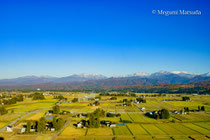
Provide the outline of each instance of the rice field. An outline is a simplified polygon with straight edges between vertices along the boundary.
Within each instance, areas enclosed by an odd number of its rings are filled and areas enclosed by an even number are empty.
[[[22,103],[18,103],[14,105],[12,105],[6,108],[9,109],[11,109],[9,110],[13,109],[15,113],[22,113],[30,111],[38,110],[44,108],[42,107],[46,108],[51,106],[55,103],[53,102],[45,102],[42,101],[38,102],[32,102]]]
[[[2,128],[8,124],[9,123],[4,122],[0,122],[0,128]]]
[[[65,128],[64,131],[59,135],[64,136],[85,136],[85,132],[86,134],[87,129],[74,128],[75,127],[69,126]]]
[[[155,126],[157,127],[166,133],[166,134],[171,135],[183,135],[183,133],[179,130],[176,129],[172,127],[167,124],[156,124]]]
[[[87,106],[94,101],[82,101],[79,103],[64,103],[60,105],[60,110],[64,110],[71,111],[77,113],[89,113],[94,111],[95,109],[100,108],[108,112],[113,112],[122,114],[120,117],[104,117],[99,120],[107,120],[120,124],[125,123],[121,121],[129,121],[132,123],[126,123],[125,122],[126,126],[118,126],[113,128],[102,126],[99,128],[77,128],[73,126],[74,123],[78,123],[82,119],[88,120],[88,118],[73,118],[70,123],[60,134],[56,139],[62,140],[66,139],[109,140],[113,139],[113,138],[122,140],[137,139],[147,139],[145,140],[154,139],[174,139],[178,140],[185,139],[190,139],[189,137],[196,139],[207,139],[206,135],[210,136],[210,113],[208,112],[191,113],[186,115],[176,114],[171,115],[171,118],[166,120],[160,119],[157,120],[146,116],[144,114],[138,107],[144,107],[146,112],[151,111],[159,110],[163,108],[170,110],[180,110],[187,106],[190,109],[196,109],[200,106],[204,105],[207,111],[210,110],[210,105],[209,96],[202,96],[191,96],[192,101],[188,102],[180,101],[163,101],[163,99],[174,99],[178,100],[182,97],[144,97],[148,101],[145,103],[141,103],[135,105],[129,106],[122,106],[122,100],[126,97],[117,97],[117,100],[109,100],[110,96],[103,96],[99,106]],[[48,96],[46,100],[40,100],[34,101],[30,99],[27,99],[23,102],[19,102],[16,104],[5,106],[9,111],[14,110],[14,113],[10,113],[0,116],[0,128],[3,127],[13,120],[14,120],[29,111],[31,111],[52,106],[57,101]],[[45,114],[46,110],[45,110],[30,115],[26,117],[21,119],[20,121],[31,120],[39,120]],[[34,135],[33,139],[41,140],[42,139],[48,139],[48,135],[52,134],[54,132],[41,136]],[[66,96],[69,100],[77,97],[77,93],[73,96]],[[26,135],[24,136],[18,136],[17,139],[21,138],[24,139],[29,137]],[[133,97],[127,97],[130,99],[136,99]],[[174,119],[176,123],[172,123],[172,119]],[[11,136],[15,138],[15,136]]]
[[[87,136],[112,136],[113,134],[112,129],[110,128],[91,128],[87,130]]]
[[[198,126],[191,123],[184,123],[183,125],[195,131],[201,133],[199,134],[210,135],[210,131],[204,128]]]
[[[120,135],[132,135],[128,129],[127,126],[120,126],[113,128],[113,131],[114,135],[117,135],[115,136]]]
[[[128,128],[129,128],[133,135],[137,136],[138,135],[149,135],[145,129],[143,128],[138,124],[127,124]]]
[[[36,113],[34,114],[33,114],[29,116],[28,116],[25,118],[22,119],[26,120],[38,120],[42,117],[43,117],[45,113]]]
[[[121,119],[124,120],[133,121],[127,113],[121,113]]]
[[[191,129],[186,127],[182,124],[178,124],[176,123],[174,124],[167,124],[170,126],[174,128],[179,131],[181,131],[181,133],[183,133],[185,135],[200,135],[200,133]]]
[[[210,121],[210,114],[202,112],[198,112],[200,113],[192,113],[184,115],[178,114],[174,114],[171,116],[181,121],[186,122],[202,121]]]
[[[133,122],[142,123],[149,123],[158,122],[156,120],[145,116],[144,114],[140,113],[128,113],[128,115],[131,119]]]
[[[142,127],[147,130],[149,134],[154,135],[168,135],[166,133],[153,124],[141,124]]]
[[[192,123],[194,124],[201,127],[206,129],[209,130],[210,130],[210,125],[208,123],[204,122],[199,122],[201,123]]]

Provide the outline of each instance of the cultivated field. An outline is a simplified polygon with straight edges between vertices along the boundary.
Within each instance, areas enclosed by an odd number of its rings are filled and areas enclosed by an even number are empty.
[[[37,121],[42,117],[46,117],[45,113],[55,105],[55,103],[59,102],[60,110],[70,111],[73,114],[83,113],[85,114],[90,113],[99,108],[105,111],[120,114],[120,117],[102,117],[99,119],[114,122],[117,126],[112,128],[105,126],[97,128],[78,128],[73,125],[82,120],[80,119],[88,120],[88,118],[73,117],[71,120],[58,135],[55,139],[60,140],[68,139],[109,140],[114,138],[122,140],[133,139],[175,139],[179,140],[183,139],[208,139],[210,135],[210,95],[174,95],[167,94],[167,96],[158,96],[154,97],[148,95],[156,95],[151,93],[145,94],[137,93],[136,96],[145,96],[146,103],[133,104],[130,106],[123,106],[122,99],[131,99],[135,100],[135,97],[131,97],[117,96],[117,100],[110,100],[110,96],[101,96],[100,105],[96,106],[89,105],[95,101],[93,100],[82,99],[90,95],[86,93],[72,93],[68,95],[64,92],[58,92],[68,100],[66,101],[60,101],[49,95],[45,96],[46,100],[33,100],[30,98],[25,98],[24,101],[9,105],[5,105],[8,113],[0,116],[0,128],[2,128],[18,118],[21,118],[13,124],[14,130],[13,132],[2,131],[0,135],[8,139],[24,139],[41,140],[50,139],[58,132],[46,132],[41,135],[36,133],[26,134],[22,134],[18,133],[23,124],[26,124],[27,120]],[[145,115],[145,112],[156,111],[164,108],[170,111],[178,110],[182,110],[187,107],[192,110],[198,109],[198,106],[205,106],[205,111],[199,112],[191,112],[188,114],[171,114],[170,119],[157,119],[151,118]],[[189,96],[192,101],[181,101],[181,96]],[[79,102],[71,103],[70,101],[75,98],[78,98],[80,95],[81,101]],[[69,116],[58,115],[66,120],[70,119]],[[99,94],[94,95],[99,97]],[[27,93],[23,94],[27,96]],[[144,107],[144,110],[140,109]]]

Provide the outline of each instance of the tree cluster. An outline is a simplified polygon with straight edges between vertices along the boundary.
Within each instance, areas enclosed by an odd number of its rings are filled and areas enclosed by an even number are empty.
[[[45,98],[43,94],[44,93],[36,93],[32,94],[32,99],[35,100],[44,100]]]
[[[72,103],[78,102],[78,98],[74,98],[72,101]]]
[[[189,107],[184,107],[184,111],[186,112],[190,112],[191,111],[191,112],[198,111],[205,111],[205,106],[198,106],[198,110],[193,110],[195,109],[191,110],[188,108]]]
[[[111,97],[110,100],[117,100],[117,97]]]
[[[89,127],[94,128],[99,128],[100,126],[100,117],[98,116],[93,116],[95,115],[91,113],[89,116]]]
[[[105,117],[106,114],[105,111],[98,108],[99,109],[97,109],[92,113],[89,114],[89,127],[93,128],[97,128],[100,127],[100,117]]]
[[[124,99],[123,100],[124,105],[128,106],[132,106],[131,101],[132,103],[132,100]]]
[[[63,126],[65,124],[65,120],[64,122],[63,118],[59,118],[53,117],[53,125],[55,129],[56,130],[60,130]]]
[[[145,115],[152,118],[159,119],[168,119],[170,116],[169,111],[166,109],[160,109],[162,110],[152,112],[152,113],[147,112]]]
[[[141,103],[146,103],[146,99],[140,98],[136,98],[137,101]]]
[[[184,97],[182,97],[182,101],[190,101],[190,98],[186,96]]]
[[[130,96],[132,97],[136,97],[136,94],[135,93],[131,93]]]
[[[158,113],[157,117],[160,119],[168,119],[170,116],[169,111],[166,109],[161,109],[163,110],[159,110]]]
[[[1,105],[2,103],[7,105],[12,104],[17,104],[15,103],[20,102],[24,100],[23,95],[19,94],[21,95],[13,96],[15,97],[10,96],[10,98],[6,99],[2,99],[0,102]]]
[[[122,114],[109,113],[107,113],[106,116],[109,117],[120,117],[121,115]]]
[[[61,95],[58,96],[54,96],[54,99],[62,100],[66,100],[68,99]]]

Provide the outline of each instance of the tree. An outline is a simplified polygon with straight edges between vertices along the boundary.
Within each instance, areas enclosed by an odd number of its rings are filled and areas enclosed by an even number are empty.
[[[105,117],[106,115],[105,111],[99,108],[98,108],[93,112],[94,116]]]
[[[169,111],[165,109],[160,110],[158,111],[158,115],[160,119],[168,119],[170,116]]]
[[[72,101],[73,103],[78,102],[78,98],[74,98]]]
[[[60,107],[57,105],[56,104],[53,108],[53,113],[55,114],[59,114],[60,112]]]
[[[94,114],[91,113],[89,116],[89,126],[92,128],[94,128],[94,120],[95,122]]]
[[[205,111],[205,106],[201,106],[201,111]]]
[[[100,120],[99,116],[95,116],[92,112],[89,116],[89,126],[92,128],[98,128],[100,125]]]
[[[100,127],[100,117],[105,117],[106,115],[105,111],[100,109],[99,107],[98,109],[97,109],[92,113],[89,114],[89,126],[93,128],[97,128]]]
[[[3,115],[8,113],[8,112],[4,106],[5,105],[0,105],[0,115]]]
[[[31,99],[36,100],[44,100],[45,98],[43,94],[41,93],[35,93],[31,96],[34,97]]]
[[[23,96],[24,95],[20,94],[16,96],[16,100],[19,102],[24,100]]]
[[[59,118],[53,117],[53,122],[52,122],[55,129],[56,130],[60,130],[62,128],[65,123],[64,119],[63,118]]]
[[[123,103],[127,102],[129,100],[127,99],[123,99]]]
[[[63,118],[58,118],[57,121],[57,130],[60,130],[63,126],[65,124],[65,120],[64,122]]]
[[[53,117],[53,122],[52,122],[55,129],[56,130],[58,130],[58,126],[57,119],[56,117]]]
[[[29,133],[30,133],[31,125],[31,121],[29,120],[27,121],[27,125],[26,132]]]
[[[38,132],[44,132],[46,128],[46,121],[44,117],[40,118],[40,119],[38,123]]]
[[[187,112],[189,112],[189,108],[188,107],[184,107],[184,111]]]

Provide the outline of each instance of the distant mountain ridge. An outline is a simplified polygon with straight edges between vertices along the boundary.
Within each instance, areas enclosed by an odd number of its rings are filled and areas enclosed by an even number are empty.
[[[1,87],[10,86],[23,86],[29,85],[50,84],[66,84],[70,85],[88,87],[88,86],[95,87],[109,86],[132,85],[149,85],[170,84],[185,84],[199,82],[206,81],[210,81],[210,74],[209,72],[204,74],[192,73],[180,71],[175,71],[171,72],[165,71],[162,71],[153,73],[150,74],[145,72],[141,72],[128,75],[118,76],[107,77],[103,75],[99,74],[76,74],[69,76],[65,77],[61,77],[39,76],[28,76],[10,79],[1,79],[0,82],[0,89]]]

